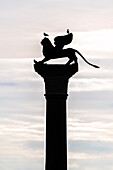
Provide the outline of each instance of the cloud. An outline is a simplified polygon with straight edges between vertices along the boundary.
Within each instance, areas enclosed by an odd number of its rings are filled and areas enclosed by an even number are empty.
[[[69,152],[79,153],[83,153],[88,154],[92,156],[93,155],[98,155],[96,156],[103,154],[111,154],[113,153],[113,149],[112,147],[113,143],[111,142],[96,141],[88,140],[90,141],[84,140],[76,140],[74,141],[69,141],[68,145],[69,149]]]
[[[40,141],[42,142],[36,141],[32,140],[34,141],[28,141],[25,143],[25,147],[29,148],[27,149],[36,150],[38,149],[41,150],[39,149],[44,150],[44,142]],[[44,157],[44,156],[43,155],[43,157]]]
[[[90,169],[94,170],[101,169],[105,170],[108,169],[112,169],[113,167],[112,161],[112,157],[113,155],[111,154],[107,155],[101,154],[103,155],[89,155],[81,153],[82,154],[77,154],[75,155],[75,159],[73,159],[69,160],[69,167],[73,170],[76,168],[80,169],[81,170],[87,169],[88,170],[92,170]]]
[[[69,141],[69,146],[68,144],[69,149],[69,153],[68,157],[69,161],[68,160],[69,166],[69,168],[73,170],[76,168],[80,169],[81,170],[86,169],[90,170],[91,169],[95,170],[98,169],[104,169],[104,170],[108,169],[112,169],[113,166],[112,161],[113,152],[112,147],[113,143],[112,142],[92,141],[76,140],[74,141]]]

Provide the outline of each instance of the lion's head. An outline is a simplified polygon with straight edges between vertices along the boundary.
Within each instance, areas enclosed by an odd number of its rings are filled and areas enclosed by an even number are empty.
[[[53,47],[53,46],[49,39],[45,37],[41,42],[41,45],[49,47]]]

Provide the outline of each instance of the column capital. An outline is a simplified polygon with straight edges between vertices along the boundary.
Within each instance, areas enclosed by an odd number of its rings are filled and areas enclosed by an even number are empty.
[[[73,76],[77,71],[78,73],[78,63],[70,64],[72,65],[56,64],[44,64],[40,62],[35,62],[34,66],[35,72],[36,72],[44,78],[50,76],[54,77],[55,75],[55,77],[58,76],[64,76],[68,78],[68,79]]]
[[[46,92],[45,96],[47,97],[47,95],[51,96],[52,95],[56,96],[60,95],[61,97],[61,95],[66,96],[67,94],[67,87],[69,78],[71,78],[77,71],[78,73],[78,64],[76,63],[69,65],[57,64],[59,65],[55,64],[43,64],[39,62],[38,62],[34,64],[35,73],[36,71],[40,76],[44,78],[45,86],[45,92]]]

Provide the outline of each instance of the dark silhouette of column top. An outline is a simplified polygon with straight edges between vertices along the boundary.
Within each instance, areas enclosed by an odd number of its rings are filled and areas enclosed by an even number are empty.
[[[37,62],[34,66],[36,72],[44,78],[45,84],[45,91],[46,95],[53,95],[62,94],[67,95],[67,87],[68,79],[73,76],[77,71],[78,73],[78,64],[76,63],[69,65],[65,65],[61,64],[59,65],[53,64],[55,65],[50,64],[52,65],[45,64],[41,64]]]
[[[75,72],[79,71],[78,70],[78,66],[77,62],[76,64],[67,65],[63,64],[40,64],[40,62],[36,62],[38,63],[35,63],[34,67],[36,72],[42,76],[44,78],[46,76],[65,76],[69,78],[75,74]]]

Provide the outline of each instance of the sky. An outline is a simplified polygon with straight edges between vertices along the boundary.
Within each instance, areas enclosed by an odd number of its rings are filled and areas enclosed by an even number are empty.
[[[34,58],[38,61],[43,60],[42,49],[40,42],[43,38],[43,32],[48,33],[51,41],[53,42],[54,37],[58,35],[64,35],[68,27],[73,34],[73,40],[71,44],[65,47],[71,47],[80,51],[88,61],[100,66],[100,70],[87,65],[78,55],[79,72],[69,80],[67,107],[67,115],[68,119],[67,123],[68,131],[68,166],[69,170],[112,170],[113,168],[113,94],[113,71],[112,67],[113,59],[113,51],[112,47],[113,41],[113,0],[83,0],[68,0],[19,0],[21,1],[13,0],[0,0],[0,61],[1,65],[0,70],[0,150],[0,169],[5,170],[44,170],[45,152],[45,118],[46,102],[44,97],[45,89],[43,80],[39,75],[34,72],[33,63]],[[66,59],[50,61],[48,63],[65,63]]]

